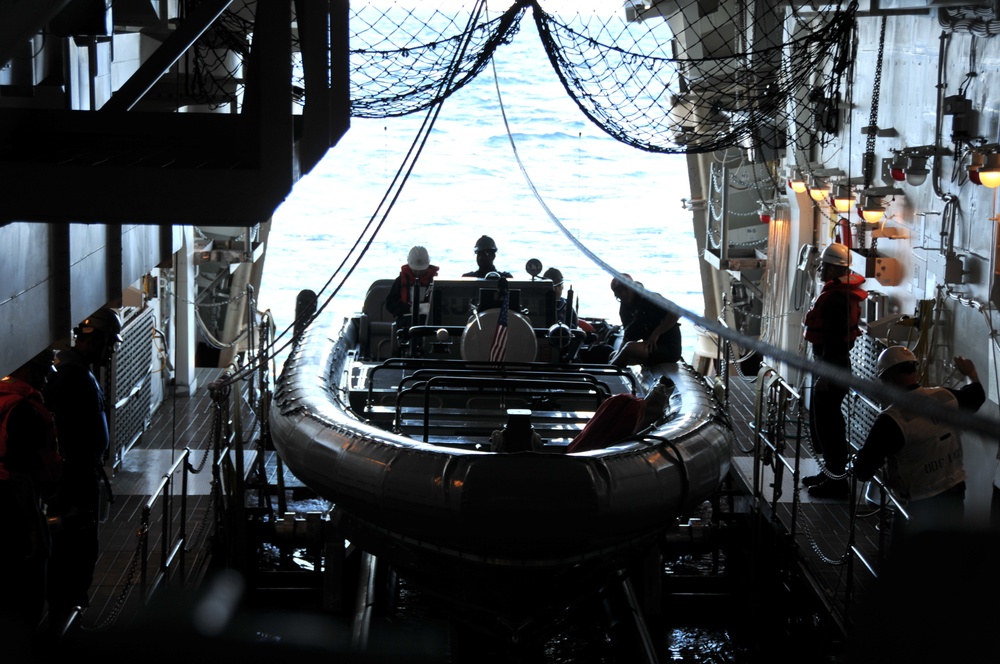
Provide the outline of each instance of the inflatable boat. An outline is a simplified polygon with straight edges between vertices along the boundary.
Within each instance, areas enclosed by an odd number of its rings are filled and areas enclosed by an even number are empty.
[[[578,331],[556,322],[551,282],[462,279],[435,282],[429,304],[413,326],[386,313],[383,303],[391,281],[373,283],[361,312],[334,322],[320,317],[301,332],[277,382],[271,415],[273,445],[289,469],[308,486],[334,503],[351,542],[466,613],[515,624],[589,593],[651,549],[665,530],[715,493],[729,470],[731,434],[718,403],[703,377],[684,362],[626,368],[578,361],[586,345]],[[495,357],[498,324],[507,326],[503,359]],[[585,432],[589,442],[583,452],[573,445]]]

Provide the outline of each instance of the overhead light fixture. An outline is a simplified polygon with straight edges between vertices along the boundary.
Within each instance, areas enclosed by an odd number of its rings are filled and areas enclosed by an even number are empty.
[[[927,157],[920,155],[911,155],[905,170],[905,178],[907,183],[913,186],[919,186],[925,182],[929,172],[926,167]]]
[[[840,213],[847,213],[850,209],[855,200],[853,195],[849,186],[843,185],[834,185],[831,192],[834,209]]]
[[[789,187],[797,194],[805,193],[808,189],[808,185],[800,169],[795,168],[792,173],[789,179]]]
[[[810,196],[814,201],[819,202],[826,201],[828,194],[828,190],[827,185],[822,178],[815,176],[810,176],[808,187]]]
[[[893,180],[903,182],[906,178],[906,173],[907,159],[906,155],[901,152],[896,152],[890,165],[890,175]]]
[[[967,169],[970,181],[978,185],[982,184],[979,174],[980,170],[984,164],[985,156],[983,153],[974,150],[971,154],[971,162]]]
[[[884,215],[885,211],[880,198],[872,196],[866,196],[864,205],[860,207],[862,217],[866,222],[874,224],[880,222]]]
[[[978,170],[978,177],[981,184],[990,188],[994,189],[1000,186],[1000,154],[993,153],[985,156],[985,162],[982,167]]]

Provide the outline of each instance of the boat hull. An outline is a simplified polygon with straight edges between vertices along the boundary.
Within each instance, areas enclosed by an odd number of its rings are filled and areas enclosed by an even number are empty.
[[[642,382],[648,385],[665,375],[676,385],[669,408],[674,416],[643,439],[576,454],[527,452],[504,454],[425,443],[372,426],[348,408],[343,379],[356,369],[357,321],[348,318],[339,329],[313,326],[305,332],[290,355],[278,384],[271,415],[272,438],[279,455],[298,478],[337,506],[351,542],[383,559],[405,574],[453,587],[449,594],[472,588],[482,602],[495,606],[507,597],[519,605],[528,586],[540,602],[554,601],[589,578],[602,578],[643,554],[676,518],[704,502],[718,487],[729,470],[730,432],[720,415],[719,405],[701,377],[684,364],[668,364],[643,373]]]

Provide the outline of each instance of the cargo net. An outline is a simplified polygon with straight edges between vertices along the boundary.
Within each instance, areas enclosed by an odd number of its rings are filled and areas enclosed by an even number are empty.
[[[353,0],[350,7],[350,51],[352,116],[366,118],[385,118],[419,112],[454,93],[484,69],[495,51],[510,42],[529,13],[550,61],[566,91],[590,120],[621,142],[646,151],[661,153],[711,152],[733,146],[764,145],[775,146],[788,131],[803,144],[823,130],[822,113],[814,113],[815,120],[796,123],[789,97],[804,90],[817,106],[839,99],[841,80],[852,57],[851,48],[856,3],[805,13],[793,3],[716,2],[711,0],[667,0],[659,3],[628,0],[623,8],[583,9],[596,3],[561,0],[516,2],[502,13],[487,10],[485,2],[455,0],[404,2]]]

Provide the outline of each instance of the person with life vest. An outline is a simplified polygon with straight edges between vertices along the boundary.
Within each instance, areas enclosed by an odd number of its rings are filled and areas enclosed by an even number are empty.
[[[578,328],[584,331],[588,336],[594,333],[594,327],[588,321],[580,319],[575,308],[576,303],[563,296],[564,290],[564,278],[562,273],[558,268],[550,267],[543,273],[542,278],[552,281],[556,307],[556,322],[565,324],[572,328]],[[572,295],[572,288],[569,293]]]
[[[15,661],[24,661],[15,653],[19,647],[28,647],[44,615],[47,565],[50,553],[50,540],[44,504],[49,499],[59,476],[61,466],[53,417],[44,403],[41,390],[52,368],[52,352],[47,349],[0,381],[0,567],[3,577],[3,590],[0,594],[0,637],[3,641],[5,654]]]
[[[964,513],[965,477],[960,431],[954,425],[917,407],[892,404],[878,415],[861,448],[851,461],[851,468],[859,480],[867,480],[885,463],[884,482],[904,504],[909,516],[908,520],[898,515],[893,524],[894,539],[898,542],[900,536],[910,536],[924,530],[960,527]],[[916,396],[926,397],[949,407],[975,413],[987,399],[972,360],[960,356],[954,358],[955,369],[971,381],[959,389],[921,386],[919,380],[919,361],[906,346],[892,346],[883,351],[877,360],[875,372],[878,379]]]
[[[401,266],[400,273],[393,282],[386,297],[385,308],[394,315],[400,328],[404,327],[404,317],[416,313],[417,317],[411,318],[414,324],[418,324],[421,317],[425,318],[428,313],[433,281],[439,271],[438,266],[431,265],[427,248],[418,245],[411,248],[408,254],[407,263]]]
[[[513,278],[511,273],[505,271],[501,271],[496,268],[494,263],[497,252],[497,247],[493,239],[489,236],[483,235],[476,242],[474,248],[477,264],[477,270],[464,273],[462,277],[473,277],[481,279],[490,278]]]
[[[63,471],[56,495],[50,505],[50,520],[59,524],[53,531],[48,590],[50,628],[59,630],[76,607],[85,608],[89,605],[89,591],[99,551],[98,533],[102,482],[111,490],[103,467],[110,440],[107,406],[103,389],[95,374],[102,367],[110,367],[113,355],[121,342],[122,322],[116,310],[105,308],[94,313],[74,328],[74,346],[58,351],[55,363],[56,371],[45,386],[44,397],[55,418],[63,464]]]
[[[850,271],[850,252],[847,246],[839,243],[830,243],[821,254],[820,278],[823,283],[822,289],[804,318],[804,339],[810,343],[813,357],[822,362],[851,371],[850,352],[860,332],[861,303],[869,294],[861,287],[865,278]],[[807,477],[802,480],[811,496],[837,498],[845,497],[850,489],[845,472],[847,457],[846,423],[841,409],[843,400],[848,392],[847,387],[821,376],[815,380],[809,404],[810,426],[812,442],[817,451],[823,454],[824,468],[819,474]]]

